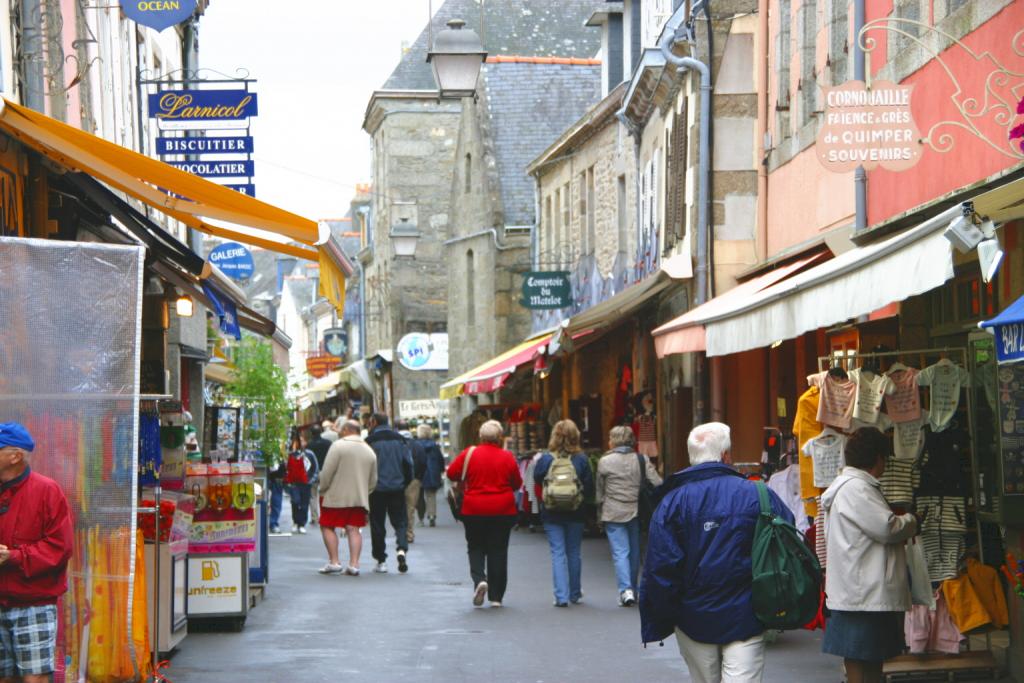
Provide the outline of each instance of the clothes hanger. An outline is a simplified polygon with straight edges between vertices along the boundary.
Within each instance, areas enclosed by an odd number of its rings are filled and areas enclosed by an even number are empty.
[[[845,369],[838,365],[833,365],[828,371],[828,376],[834,379],[840,379],[844,380],[848,379],[848,374]]]

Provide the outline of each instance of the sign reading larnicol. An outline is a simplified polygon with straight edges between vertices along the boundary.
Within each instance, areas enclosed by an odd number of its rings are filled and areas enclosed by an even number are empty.
[[[137,23],[161,31],[181,23],[191,17],[195,10],[198,0],[121,0],[121,7],[126,16]]]
[[[175,124],[175,127],[202,128],[210,127],[211,123],[235,122],[240,127],[245,127],[247,119],[258,114],[258,102],[256,93],[240,89],[222,89],[218,90],[179,90],[161,91],[148,95],[149,118],[154,118],[161,124]]]

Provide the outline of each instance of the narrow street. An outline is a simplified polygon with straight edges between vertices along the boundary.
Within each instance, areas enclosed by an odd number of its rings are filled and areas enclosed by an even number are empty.
[[[315,572],[325,561],[317,526],[307,535],[271,539],[271,581],[265,601],[251,612],[242,633],[192,633],[182,644],[165,675],[174,683],[208,683],[359,680],[364,681],[470,682],[647,681],[651,683],[690,680],[674,641],[644,649],[639,642],[639,611],[618,607],[608,546],[603,538],[584,539],[584,605],[567,609],[552,608],[548,549],[543,533],[513,532],[510,550],[510,583],[504,609],[473,609],[462,528],[447,516],[437,528],[417,528],[416,542],[410,547],[410,573],[398,575],[392,554],[388,575],[373,574],[367,531],[361,577],[323,576]],[[840,681],[839,661],[819,653],[821,632],[787,632],[769,648],[765,682]]]

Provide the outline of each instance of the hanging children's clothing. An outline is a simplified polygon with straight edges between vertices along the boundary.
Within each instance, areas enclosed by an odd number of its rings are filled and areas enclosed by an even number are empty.
[[[841,429],[849,428],[853,416],[855,399],[857,390],[857,384],[849,379],[841,379],[827,374],[821,379],[820,398],[817,415],[817,420],[823,424],[828,425]]]
[[[914,493],[920,481],[920,473],[914,461],[898,459],[891,455],[887,459],[885,471],[879,479],[881,490],[888,503],[893,504],[910,505],[914,500]]]
[[[844,465],[844,453],[847,437],[827,426],[821,434],[808,442],[804,447],[804,453],[811,458],[813,465],[813,482],[816,487],[826,488],[830,485]]]
[[[965,494],[965,475],[963,469],[970,446],[970,439],[967,433],[958,428],[937,432],[928,431],[925,436],[924,453],[921,459],[921,479],[919,495],[934,496],[956,496]]]
[[[825,518],[824,509],[821,503],[820,495],[816,500],[817,511],[814,519],[815,535],[815,553],[819,561],[820,567],[825,571],[827,560],[827,542],[825,534]]]
[[[921,409],[917,418],[907,421],[895,423],[894,427],[893,448],[896,459],[903,460],[915,460],[921,455],[925,442],[925,430],[929,417],[929,411]]]
[[[854,406],[852,418],[867,424],[874,424],[877,420],[880,413],[883,397],[892,395],[896,390],[896,386],[888,376],[864,369],[858,368],[849,372],[849,378],[856,386]]]
[[[921,415],[921,408],[918,379],[919,371],[897,362],[892,365],[886,375],[892,382],[895,389],[892,394],[886,396],[885,401],[886,412],[895,423],[902,423],[919,419]]]
[[[923,605],[914,605],[905,615],[905,636],[911,654],[922,654],[930,652],[957,654],[960,650],[960,642],[963,637],[953,622],[942,590],[937,590],[935,601],[935,610]]]
[[[959,404],[961,388],[970,387],[970,376],[968,372],[948,359],[944,359],[920,371],[917,378],[919,386],[925,386],[930,387],[930,425],[933,432],[940,432],[947,428],[955,414]]]
[[[820,399],[820,389],[815,380],[820,381],[821,377],[810,376],[807,381],[812,385],[798,399],[793,429],[798,443],[798,464],[800,476],[800,494],[804,502],[804,514],[813,517],[817,511],[816,505],[812,500],[821,494],[822,490],[813,485],[813,462],[809,456],[803,453],[803,448],[809,440],[819,435],[823,429],[823,425],[817,421],[817,415]]]
[[[805,512],[800,490],[800,471],[798,466],[791,465],[772,475],[767,484],[768,488],[776,492],[794,515],[796,528],[803,534],[810,526]]]
[[[971,578],[971,565],[968,565],[968,571],[944,582],[941,589],[948,603],[951,618],[960,632],[966,633],[984,626],[1003,627],[1008,623],[1008,616],[1005,610],[1005,599],[1000,603],[988,602],[982,599]],[[989,577],[978,566],[973,565],[974,573],[979,579],[979,584],[986,592],[986,600],[990,597],[990,591],[998,594],[1002,592],[1001,584],[996,591],[990,584],[993,578],[998,583],[998,577]]]

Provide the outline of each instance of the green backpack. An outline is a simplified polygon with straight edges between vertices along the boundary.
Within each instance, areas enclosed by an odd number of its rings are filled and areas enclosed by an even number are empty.
[[[768,629],[797,629],[812,621],[817,615],[820,605],[822,574],[817,557],[805,544],[801,535],[794,526],[772,512],[767,488],[763,481],[757,481],[760,513],[755,530],[752,549],[752,566],[753,574],[752,593],[755,616]]]
[[[544,478],[543,487],[543,504],[547,510],[552,511],[570,512],[578,509],[583,501],[583,487],[575,468],[570,455],[565,453],[553,454],[553,460]]]

